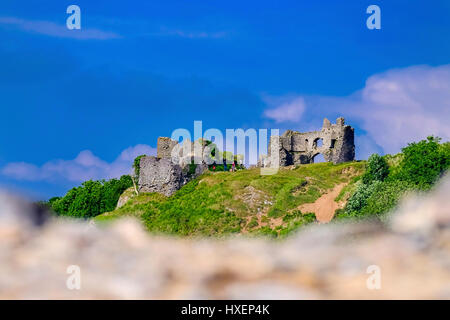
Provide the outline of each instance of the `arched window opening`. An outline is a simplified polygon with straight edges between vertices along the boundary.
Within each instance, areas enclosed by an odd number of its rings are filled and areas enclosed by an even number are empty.
[[[321,163],[326,162],[323,155],[319,153],[320,154],[315,155],[312,160],[313,163]]]

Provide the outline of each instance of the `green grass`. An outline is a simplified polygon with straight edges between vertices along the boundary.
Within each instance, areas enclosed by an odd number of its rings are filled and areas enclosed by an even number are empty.
[[[261,176],[258,168],[233,172],[208,172],[185,185],[171,197],[167,197],[157,194],[141,194],[133,198],[123,207],[96,217],[97,222],[107,222],[120,217],[129,216],[139,217],[149,232],[188,236],[216,236],[239,233],[249,229],[249,234],[266,235],[277,237],[289,234],[303,225],[315,222],[314,216],[301,214],[296,208],[302,204],[313,202],[326,191],[343,182],[353,182],[352,177],[361,175],[364,169],[364,162],[350,162],[336,165],[329,163],[322,163],[299,166],[293,170],[286,168],[280,169],[277,174],[268,176]],[[282,224],[275,227],[270,226],[273,219],[282,219]],[[261,226],[255,218],[257,214],[261,215]]]
[[[335,200],[336,202],[345,201],[355,192],[357,186],[357,182],[361,180],[361,176],[358,175],[350,179],[349,183],[343,188],[338,196]]]

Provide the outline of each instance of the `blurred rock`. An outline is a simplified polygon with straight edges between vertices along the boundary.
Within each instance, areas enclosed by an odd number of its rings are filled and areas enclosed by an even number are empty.
[[[116,209],[121,207],[125,205],[128,201],[136,196],[136,193],[134,187],[129,187],[131,188],[126,189],[120,196],[117,203],[116,208]]]
[[[0,298],[7,299],[278,299],[450,299],[450,178],[446,178],[430,194],[410,196],[392,216],[387,226],[368,222],[360,223],[317,225],[307,228],[285,241],[274,241],[241,237],[225,239],[184,239],[149,235],[135,220],[124,220],[108,227],[101,228],[92,224],[59,219],[40,225],[40,213],[36,207],[5,194],[0,194]],[[81,271],[81,290],[69,290],[65,284],[70,275],[66,269],[71,265],[79,266]],[[367,289],[368,268],[371,264],[380,267],[381,289]]]

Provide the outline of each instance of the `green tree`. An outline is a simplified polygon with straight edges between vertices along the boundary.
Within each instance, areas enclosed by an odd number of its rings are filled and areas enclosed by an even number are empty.
[[[118,179],[112,179],[108,181],[103,180],[97,181],[88,180],[82,183],[81,186],[70,189],[65,196],[60,198],[58,197],[51,198],[47,203],[58,215],[75,217],[80,218],[90,218],[105,212],[114,210],[114,209],[121,194],[133,184],[130,176],[125,175]]]
[[[368,185],[374,181],[383,181],[389,175],[389,169],[386,159],[375,153],[369,157],[366,170],[362,178],[364,184]]]
[[[447,143],[443,144],[439,143],[441,139],[430,135],[427,139],[416,143],[411,143],[406,147],[401,150],[404,156],[400,164],[400,168],[395,178],[412,182],[421,189],[429,189],[434,183],[450,166],[450,148]]]

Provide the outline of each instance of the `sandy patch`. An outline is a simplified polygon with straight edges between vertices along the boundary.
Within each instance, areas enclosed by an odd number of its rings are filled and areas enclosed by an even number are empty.
[[[320,222],[325,223],[329,222],[334,216],[336,210],[342,207],[342,204],[334,201],[341,191],[346,184],[347,183],[341,183],[333,188],[331,191],[323,195],[319,198],[313,203],[308,203],[300,205],[298,208],[302,213],[313,213],[316,215],[316,219]]]

